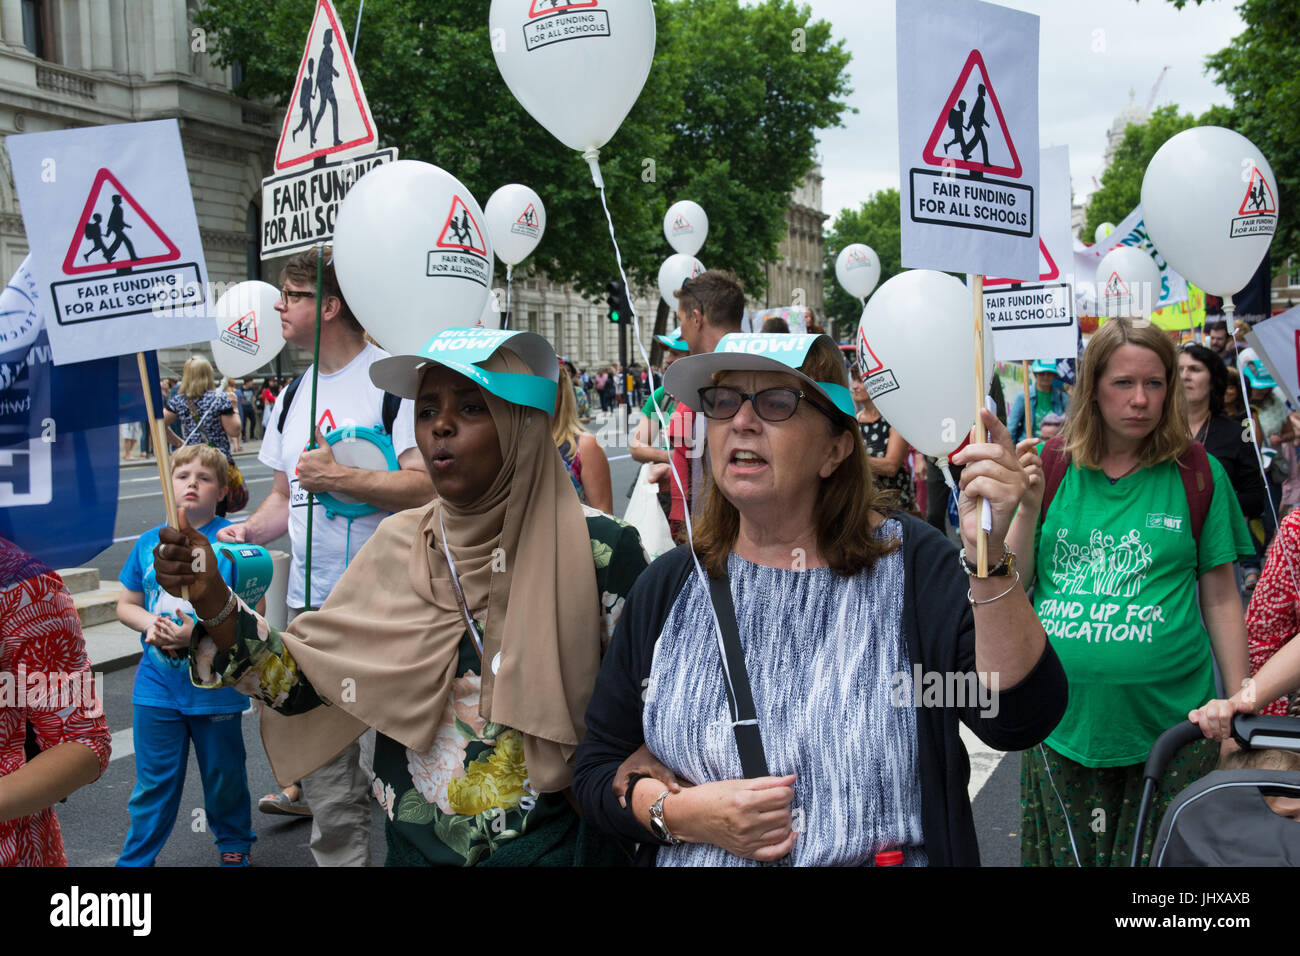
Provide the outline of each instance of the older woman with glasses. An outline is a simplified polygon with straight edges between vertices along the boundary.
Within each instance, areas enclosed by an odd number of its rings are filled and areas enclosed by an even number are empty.
[[[694,550],[682,547],[658,559],[633,586],[589,704],[573,789],[588,821],[639,842],[658,865],[846,864],[975,865],[979,858],[967,789],[969,766],[958,722],[998,749],[1026,748],[1047,736],[1066,706],[1065,676],[1022,589],[1004,537],[1029,482],[1003,425],[986,413],[990,441],[964,447],[960,505],[966,554],[974,556],[979,497],[991,502],[990,576],[981,578],[942,536],[913,516],[879,509],[840,356],[829,336],[728,334],[711,353],[679,359],[665,377],[669,393],[708,418],[707,439],[713,482],[693,527]]]

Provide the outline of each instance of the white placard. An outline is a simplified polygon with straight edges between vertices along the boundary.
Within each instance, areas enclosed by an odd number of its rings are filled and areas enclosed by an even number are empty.
[[[1297,406],[1297,398],[1300,394],[1300,307],[1295,307],[1256,324],[1246,334],[1247,341],[1265,363],[1275,381],[1282,386],[1292,404]]]
[[[994,275],[1033,281],[1038,275],[1038,17],[978,0],[896,0],[901,207],[901,260],[905,267]]]
[[[1092,246],[1086,246],[1076,260],[1077,273],[1076,280],[1080,285],[1092,285],[1091,295],[1083,297],[1091,301],[1094,309],[1099,309],[1098,294],[1101,290],[1095,290],[1095,275],[1098,266],[1105,255],[1120,245],[1136,246],[1151,256],[1160,270],[1161,282],[1161,295],[1153,309],[1158,309],[1184,301],[1188,298],[1187,281],[1172,269],[1151,242],[1143,220],[1142,208],[1140,204],[1116,227],[1114,232]],[[1091,263],[1088,268],[1084,269],[1084,263]]]
[[[360,177],[380,165],[397,161],[397,149],[389,148],[369,154],[266,178],[262,182],[262,216],[261,259],[268,259],[311,247],[320,242],[328,242],[332,239],[339,205]]]
[[[216,336],[216,323],[210,312],[206,268],[177,122],[170,120],[92,127],[7,137],[7,143],[32,259],[32,271],[50,297],[47,329],[54,363],[64,364],[209,340]]]
[[[1037,282],[1013,284],[1003,277],[988,277],[984,284],[984,308],[990,324],[995,352],[1000,362],[1077,356],[1078,332],[1073,293],[1073,260],[1068,147],[1061,146],[1042,150],[1040,156],[1040,208],[1039,273]]]

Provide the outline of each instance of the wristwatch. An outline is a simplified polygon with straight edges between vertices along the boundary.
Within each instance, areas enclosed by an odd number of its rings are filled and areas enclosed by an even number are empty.
[[[660,795],[650,809],[650,828],[655,837],[665,844],[672,845],[679,845],[682,841],[673,836],[666,824],[663,817],[663,801],[672,792],[666,789]]]
[[[998,564],[989,568],[986,577],[992,577],[1011,576],[1015,574],[1015,554],[1009,548],[1004,545],[1004,553]],[[959,561],[964,573],[971,576],[979,577],[977,567],[969,563],[963,548],[959,552]]]

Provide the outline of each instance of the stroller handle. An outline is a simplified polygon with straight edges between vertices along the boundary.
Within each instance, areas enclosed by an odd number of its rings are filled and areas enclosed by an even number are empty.
[[[1149,810],[1153,800],[1157,783],[1163,775],[1169,761],[1180,748],[1203,737],[1199,725],[1185,720],[1163,732],[1151,749],[1143,773],[1144,780],[1143,793],[1139,805],[1130,865],[1137,867]],[[1238,714],[1233,717],[1231,728],[1232,737],[1245,749],[1274,748],[1300,752],[1300,718]]]

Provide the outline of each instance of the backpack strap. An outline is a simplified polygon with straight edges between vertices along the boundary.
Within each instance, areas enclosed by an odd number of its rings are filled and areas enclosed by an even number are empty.
[[[282,436],[287,416],[293,397],[306,374],[305,372],[294,379],[280,394],[275,400],[281,405],[278,421],[278,429]]]
[[[1043,499],[1040,511],[1040,520],[1045,516],[1051,502],[1070,466],[1070,456],[1064,449],[1064,440],[1061,435],[1047,441],[1042,450],[1041,458],[1043,465],[1045,485]]]
[[[1192,532],[1195,540],[1198,544],[1213,496],[1214,490],[1213,475],[1205,448],[1198,442],[1192,442],[1177,463],[1190,511]]]
[[[382,408],[382,423],[384,432],[392,437],[394,423],[399,412],[402,401],[401,397],[385,391]]]

